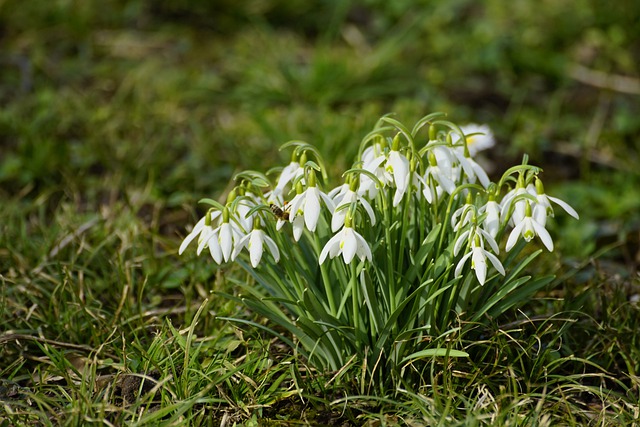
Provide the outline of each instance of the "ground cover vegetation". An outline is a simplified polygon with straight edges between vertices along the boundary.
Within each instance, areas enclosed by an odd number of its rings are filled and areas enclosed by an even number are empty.
[[[241,7],[234,2],[71,1],[0,2],[0,282],[0,425],[452,425],[634,425],[640,416],[638,323],[640,202],[638,169],[640,91],[638,5],[631,1],[606,4],[584,0],[568,2],[493,1],[409,2],[357,2],[249,1]],[[283,321],[240,301],[251,288],[259,299],[250,251],[238,255],[244,266],[195,256],[197,242],[178,256],[181,243],[210,206],[196,203],[205,196],[225,205],[233,188],[229,180],[240,171],[286,166],[300,144],[279,152],[280,144],[293,140],[312,143],[323,163],[316,179],[339,185],[363,150],[359,144],[377,126],[391,151],[398,128],[384,116],[409,128],[430,112],[447,113],[440,121],[489,123],[497,142],[477,157],[493,183],[528,153],[528,164],[540,167],[545,192],[570,203],[581,216],[578,222],[556,205],[554,219],[545,223],[555,245],[552,253],[540,242],[523,248],[515,263],[543,248],[545,252],[520,273],[535,279],[554,275],[531,295],[498,313],[485,313],[477,319],[450,317],[454,329],[422,331],[388,344],[438,350],[394,363],[362,345],[362,354],[341,345],[339,358],[328,357],[332,342],[326,334],[326,358],[318,360]],[[366,264],[366,252],[355,253],[351,264],[328,249],[325,264],[334,279]],[[367,211],[342,209],[366,239]],[[504,277],[490,260],[483,290],[498,287]],[[469,280],[482,279],[468,261],[460,267]],[[510,228],[497,236],[502,256]],[[431,140],[427,123],[421,130],[421,145]],[[252,212],[272,219],[266,198],[263,209]],[[349,332],[345,328],[332,330],[334,342]],[[410,142],[401,132],[402,154],[407,155]],[[355,309],[345,301],[341,316]],[[439,123],[436,132],[456,129]],[[274,260],[267,251],[261,261]]]

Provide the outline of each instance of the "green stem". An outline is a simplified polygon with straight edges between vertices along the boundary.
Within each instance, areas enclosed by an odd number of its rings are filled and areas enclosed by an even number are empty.
[[[389,313],[393,313],[396,307],[395,280],[393,257],[394,248],[391,232],[392,218],[391,205],[389,202],[390,192],[386,191],[381,198],[383,205],[383,207],[385,226],[384,225],[387,254],[387,274],[389,294]]]
[[[356,261],[353,259],[350,265],[350,270],[351,274],[349,286],[351,287],[352,309],[353,323],[355,334],[356,339],[355,348],[360,348],[360,339],[361,333],[360,328],[359,305],[359,293],[357,287],[357,280]]]
[[[332,316],[335,317],[337,316],[337,310],[334,296],[332,287],[327,268],[327,264],[325,261],[320,267],[321,274],[325,291],[329,306],[330,311]],[[321,251],[321,247],[319,238],[317,234],[313,233],[314,238],[313,240],[316,252],[318,258]]]

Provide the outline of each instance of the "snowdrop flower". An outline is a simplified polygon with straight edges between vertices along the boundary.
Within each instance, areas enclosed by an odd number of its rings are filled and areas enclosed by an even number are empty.
[[[432,203],[437,200],[441,197],[444,191],[434,178],[430,176],[425,179],[421,178],[423,185],[422,193],[428,203]]]
[[[482,214],[486,212],[486,216],[483,222],[483,225],[485,229],[491,236],[495,238],[499,230],[500,224],[500,206],[495,200],[495,194],[490,192],[488,202],[480,208],[479,213]]]
[[[342,254],[345,263],[350,264],[356,254],[362,262],[365,258],[370,261],[372,260],[372,254],[368,244],[363,237],[352,228],[352,222],[349,214],[345,221],[345,226],[335,235],[328,241],[321,252],[319,259],[319,264],[322,265],[328,256],[332,259],[341,254]]]
[[[481,166],[470,157],[465,155],[465,153],[458,150],[455,150],[454,152],[467,178],[469,183],[475,183],[477,178],[480,182],[484,188],[489,188],[490,180],[487,174]]]
[[[528,201],[527,199],[532,197],[525,187],[524,182],[524,178],[520,176],[517,182],[516,187],[507,193],[501,201],[501,210],[500,217],[505,218],[510,209],[512,204],[514,204],[512,214],[508,222],[513,226],[516,224],[521,223],[524,219],[526,205]],[[527,195],[527,197],[519,197],[523,195]]]
[[[335,209],[331,199],[324,193],[317,188],[316,183],[315,172],[311,170],[308,177],[308,185],[307,189],[297,194],[291,201],[290,221],[292,222],[294,229],[294,238],[296,231],[296,226],[299,227],[301,223],[299,218],[304,218],[304,224],[308,230],[314,232],[320,215],[320,199],[322,199],[327,207],[331,210]],[[301,232],[299,229],[297,241]],[[301,184],[297,187],[301,190]]]
[[[304,173],[304,165],[306,162],[306,153],[303,153],[299,162],[297,161],[295,151],[294,152],[290,164],[284,167],[280,175],[276,186],[270,195],[272,197],[276,200],[280,200],[284,194],[284,190],[286,186]]]
[[[505,249],[508,251],[515,245],[520,235],[528,242],[532,240],[536,235],[539,236],[542,242],[549,251],[553,251],[553,242],[550,235],[543,225],[534,218],[532,216],[532,209],[528,200],[524,201],[526,205],[524,218],[518,223],[517,222],[514,228],[509,235]]]
[[[544,188],[541,180],[536,177],[535,187],[529,184],[528,188],[529,192],[536,197],[537,202],[533,209],[533,216],[537,222],[544,226],[546,225],[547,216],[554,217],[554,212],[551,203],[552,201],[561,207],[570,215],[576,219],[580,219],[578,213],[567,203],[557,198],[549,196],[544,193]]]
[[[252,208],[258,203],[260,203],[257,197],[253,194],[248,192],[242,199],[238,201],[236,209],[238,220],[245,234],[251,230],[254,218],[254,215],[248,216],[247,215]]]
[[[340,197],[333,198],[334,203],[336,206],[333,212],[331,224],[332,231],[335,232],[343,226],[345,222],[345,218],[349,209],[348,207],[353,203],[362,205],[369,217],[373,226],[376,222],[374,211],[368,201],[358,194],[355,190],[358,187],[357,180],[353,180],[351,184],[345,193]]]
[[[452,228],[457,231],[469,223],[475,218],[476,210],[475,206],[473,203],[473,197],[470,191],[467,195],[467,198],[465,204],[459,208],[452,214],[451,221]],[[458,221],[458,217],[460,218]]]
[[[178,254],[181,255],[189,244],[198,236],[198,247],[197,254],[199,255],[206,246],[209,239],[214,234],[214,229],[212,226],[212,222],[216,220],[222,212],[210,210],[205,216],[198,221],[190,233],[184,239],[179,249]]]
[[[234,251],[234,259],[239,254],[242,249],[246,247],[249,252],[250,261],[253,268],[257,267],[263,255],[265,244],[273,256],[276,263],[279,262],[280,254],[277,246],[271,237],[265,234],[263,230],[259,228],[259,221],[254,222],[254,229],[249,234],[245,236],[238,242]]]
[[[245,234],[238,224],[237,218],[232,218],[229,209],[225,207],[222,213],[222,224],[214,230],[212,234],[207,238],[206,242],[202,242],[200,248],[208,246],[215,261],[221,265],[220,254],[225,262],[232,261],[236,258],[233,255],[233,250],[237,243],[242,237]]]
[[[471,268],[475,271],[477,279],[481,285],[485,284],[487,271],[487,258],[491,263],[495,269],[503,275],[505,275],[505,270],[498,258],[492,253],[484,249],[484,241],[488,242],[490,247],[496,254],[500,252],[494,238],[485,231],[478,227],[474,227],[474,230],[468,230],[459,237],[454,246],[454,256],[458,253],[465,241],[470,241],[470,246],[471,250],[461,258],[456,267],[454,274],[456,277],[460,276],[463,268],[469,258],[471,258]]]
[[[362,168],[373,174],[381,182],[383,186],[392,181],[392,177],[385,168],[385,163],[387,159],[385,152],[385,146],[380,143],[375,143],[373,146],[369,147],[363,152],[362,159],[363,163]],[[381,188],[379,188],[378,183],[368,176],[363,174],[360,179],[360,185],[358,190],[358,194],[367,196],[369,198],[374,200]]]
[[[452,178],[454,172],[453,169],[453,165],[447,162],[441,165],[437,160],[436,156],[432,150],[428,155],[429,165],[426,169],[425,174],[423,178],[425,182],[429,182],[429,178],[433,178],[447,193],[452,194],[456,187],[456,184]]]
[[[469,124],[460,127],[465,136],[466,143],[469,153],[472,157],[480,151],[493,147],[495,144],[495,140],[492,132],[488,125]]]
[[[231,224],[227,217],[227,221],[222,223],[216,231],[217,233],[216,238],[212,237],[207,244],[211,245],[217,245],[220,247],[225,262],[229,261],[231,256],[234,245],[238,240],[239,233],[233,229]],[[234,256],[232,260],[235,258]]]
[[[335,206],[336,205],[337,205],[340,200],[350,191],[350,186],[349,182],[346,182],[341,185],[333,189],[329,192],[327,194],[332,200]]]
[[[368,147],[364,150],[362,154],[361,159],[363,166],[369,164],[379,157],[385,158],[384,154],[384,150],[387,146],[384,138],[380,137],[378,140],[382,142],[376,142],[372,145]]]
[[[385,165],[385,170],[391,175],[396,188],[396,191],[394,195],[393,204],[394,207],[398,205],[402,199],[407,189],[409,183],[410,169],[409,159],[398,151],[393,149],[390,152]]]

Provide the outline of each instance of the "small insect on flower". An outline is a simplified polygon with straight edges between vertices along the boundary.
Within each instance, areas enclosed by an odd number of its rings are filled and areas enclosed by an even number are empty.
[[[275,217],[279,220],[284,221],[289,221],[289,216],[290,212],[288,208],[288,204],[285,204],[284,209],[280,207],[275,204],[271,203],[270,208]]]

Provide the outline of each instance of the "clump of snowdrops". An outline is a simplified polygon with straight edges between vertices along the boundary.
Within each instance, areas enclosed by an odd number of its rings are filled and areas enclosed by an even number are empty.
[[[360,144],[359,155],[338,186],[331,187],[321,156],[314,146],[297,140],[286,143],[282,148],[293,150],[289,165],[265,173],[246,171],[235,176],[236,185],[223,204],[207,198],[200,201],[211,207],[183,241],[179,253],[196,240],[198,256],[206,250],[216,264],[235,262],[248,272],[249,277],[232,279],[241,287],[242,295],[232,297],[271,321],[271,327],[240,319],[233,320],[264,328],[301,353],[316,369],[337,370],[357,360],[371,379],[401,376],[404,367],[432,356],[466,357],[449,337],[457,335],[461,324],[472,324],[503,313],[523,303],[553,278],[523,276],[523,269],[543,251],[539,248],[519,257],[524,245],[540,243],[551,252],[554,244],[546,228],[547,218],[554,216],[554,203],[576,218],[578,214],[566,203],[545,193],[538,168],[526,163],[509,168],[497,183],[491,182],[483,168],[473,159],[476,153],[495,144],[489,127],[472,125],[461,128],[436,112],[419,120],[411,129],[389,116],[382,117]]]

